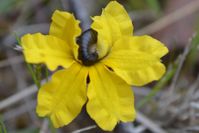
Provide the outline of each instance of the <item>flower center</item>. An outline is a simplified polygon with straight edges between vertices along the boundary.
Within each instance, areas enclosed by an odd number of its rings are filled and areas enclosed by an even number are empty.
[[[78,37],[77,42],[78,46],[79,44],[78,55],[78,59],[82,61],[82,63],[86,66],[90,66],[94,64],[98,61],[98,54],[96,50],[97,36],[97,32],[91,29],[90,29],[86,30],[86,31],[82,33],[80,37]]]

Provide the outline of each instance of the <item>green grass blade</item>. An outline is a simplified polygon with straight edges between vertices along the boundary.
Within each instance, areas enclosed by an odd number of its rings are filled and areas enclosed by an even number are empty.
[[[171,79],[174,75],[176,71],[177,67],[177,63],[174,64],[170,66],[169,65],[169,69],[164,76],[152,89],[150,93],[139,102],[138,103],[136,107],[138,110],[141,108],[147,103],[161,90]]]
[[[35,68],[34,70],[34,66],[26,62],[27,67],[29,72],[30,73],[32,78],[38,89],[40,88],[41,84],[41,65],[35,65],[36,70]],[[18,37],[16,33],[14,33],[16,39],[19,46],[20,45],[21,47],[21,42],[19,37]]]
[[[35,71],[34,70],[32,65],[28,63],[26,63],[28,70],[31,75],[32,78],[38,89],[39,89],[41,85],[40,80],[37,79],[37,76]]]
[[[193,64],[193,61],[195,63],[197,59],[196,59],[198,54],[199,48],[199,32],[195,34],[193,38],[191,44],[192,42],[192,45],[188,59],[189,58],[193,59],[191,60]]]
[[[7,131],[4,124],[2,120],[0,118],[0,133],[7,133]]]
[[[55,128],[54,127],[50,119],[51,118],[48,118],[49,124],[49,126],[51,133],[57,133],[57,129]]]

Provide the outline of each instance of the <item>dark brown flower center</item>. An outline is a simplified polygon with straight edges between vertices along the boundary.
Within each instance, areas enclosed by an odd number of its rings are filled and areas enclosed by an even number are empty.
[[[78,55],[78,59],[82,61],[82,63],[86,66],[90,66],[96,63],[97,61],[98,63],[98,54],[96,50],[97,36],[97,32],[91,29],[90,29],[86,30],[86,31],[82,33],[80,37],[78,37],[77,42],[78,46],[79,44]]]

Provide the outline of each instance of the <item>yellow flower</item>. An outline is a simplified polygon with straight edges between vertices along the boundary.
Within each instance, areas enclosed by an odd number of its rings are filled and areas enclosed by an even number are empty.
[[[50,28],[49,35],[43,35],[39,33],[24,35],[21,40],[24,51],[25,58],[28,63],[45,63],[50,70],[55,70],[58,66],[62,66],[64,68],[54,73],[51,81],[43,85],[39,91],[38,96],[37,114],[42,117],[47,116],[48,115],[56,128],[69,124],[80,112],[82,107],[86,102],[86,109],[91,118],[104,130],[112,130],[119,121],[126,122],[133,121],[135,118],[134,100],[133,93],[131,89],[131,85],[140,86],[148,83],[154,80],[159,80],[165,72],[165,67],[161,62],[160,58],[166,54],[168,50],[162,43],[147,35],[141,36],[133,36],[133,25],[125,9],[117,1],[112,1],[106,6],[101,15],[93,17],[93,22],[91,26],[92,30],[85,32],[80,36],[81,32],[79,25],[79,21],[75,19],[73,15],[67,12],[59,11],[55,11],[52,17],[52,22]]]

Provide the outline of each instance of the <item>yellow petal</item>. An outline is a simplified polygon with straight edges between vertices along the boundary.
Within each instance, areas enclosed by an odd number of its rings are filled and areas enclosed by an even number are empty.
[[[76,43],[76,37],[77,37],[81,34],[81,30],[79,26],[79,21],[75,19],[74,15],[67,12],[56,10],[53,14],[52,18],[52,22],[50,26],[50,29],[49,34],[57,37],[61,39],[66,41],[73,49],[74,54],[77,60],[78,45]]]
[[[49,35],[43,35],[39,33],[35,33],[37,34],[27,34],[22,37],[21,41],[23,49],[24,57],[25,55],[25,60],[29,63],[45,63],[48,67],[51,70],[55,70],[58,66],[62,66],[66,68],[68,67],[74,62],[72,53],[71,49],[67,43],[60,39],[56,37]]]
[[[53,75],[51,81],[44,85],[42,87],[39,91],[38,96],[37,114],[42,117],[47,116],[49,116],[53,124],[56,128],[66,125],[72,121],[80,112],[82,107],[85,103],[87,99],[86,94],[86,78],[88,74],[88,73],[87,69],[83,67],[76,63],[75,63],[69,68],[64,70],[60,70]]]
[[[165,68],[163,64],[160,61],[160,57],[164,55],[168,52],[167,48],[165,47],[158,41],[146,36],[145,36],[141,37],[124,37],[115,43],[111,50],[109,54],[102,62],[113,69],[117,75],[118,74],[121,77],[129,84],[138,86],[146,84],[154,80],[156,80],[160,79],[165,72]],[[145,40],[145,37],[148,38]],[[142,44],[142,40],[143,38],[143,42]],[[148,41],[147,43],[146,40]]]
[[[112,72],[106,68],[105,67],[105,66],[101,64],[97,64],[89,69],[89,72],[90,82],[88,86],[88,90],[87,95],[88,96],[87,111],[91,117],[91,118],[95,120],[96,122],[102,129],[110,131],[114,128],[119,121],[127,122],[129,121],[133,121],[135,118],[134,100],[133,93],[130,86],[124,81]]]
[[[130,18],[122,5],[115,1],[111,2],[110,2],[103,11],[101,15],[102,16],[97,16],[93,18],[93,23],[90,27],[98,32],[98,44],[97,49],[99,52],[99,56],[100,58],[106,55],[113,43],[114,42],[121,36],[131,36],[133,33],[133,26]]]
[[[104,10],[102,14],[106,15],[104,16],[109,15],[118,23],[120,31],[121,31],[122,35],[127,35],[131,36],[133,33],[133,27],[132,22],[128,14],[122,5],[120,4],[116,1],[113,1],[109,3]]]
[[[130,42],[131,40],[130,45],[132,49],[148,53],[149,54],[151,54],[159,58],[160,58],[168,53],[168,48],[164,46],[165,45],[156,39],[152,38],[153,37],[146,35],[142,35],[144,36],[135,36],[131,37]]]

